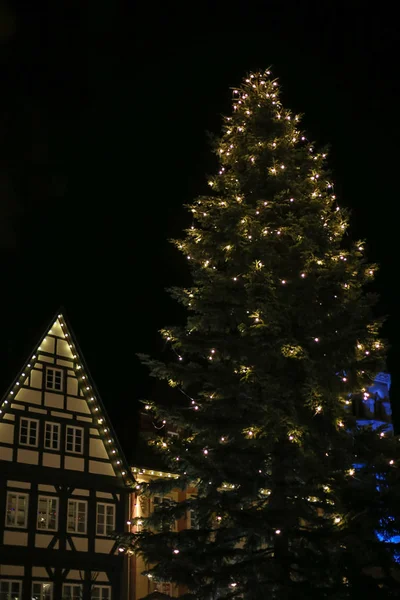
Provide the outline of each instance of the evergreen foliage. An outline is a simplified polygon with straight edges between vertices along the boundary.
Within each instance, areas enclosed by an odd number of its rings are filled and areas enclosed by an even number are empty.
[[[324,150],[318,150],[300,128],[300,118],[282,106],[277,82],[268,71],[250,74],[233,93],[233,115],[224,118],[222,134],[214,146],[220,163],[219,173],[209,179],[210,192],[189,206],[194,221],[182,240],[173,241],[186,258],[193,280],[192,288],[171,290],[172,295],[188,309],[185,327],[171,326],[161,332],[171,348],[171,359],[161,362],[142,355],[152,375],[181,390],[181,403],[148,403],[146,408],[158,420],[176,428],[179,436],[164,437],[162,428],[152,440],[175,477],[140,486],[139,494],[167,494],[173,487],[184,488],[194,481],[198,495],[182,502],[167,501],[145,521],[143,530],[124,539],[134,552],[142,553],[150,567],[146,574],[154,579],[175,582],[184,600],[353,598],[360,592],[367,598],[399,597],[392,538],[399,534],[398,443],[381,429],[375,431],[359,429],[351,411],[351,398],[364,397],[377,372],[383,368],[385,345],[379,337],[380,321],[373,317],[374,296],[364,290],[377,268],[366,262],[364,243],[345,237],[349,213],[338,205]],[[196,527],[178,532],[171,529],[171,523],[190,510],[196,515]]]

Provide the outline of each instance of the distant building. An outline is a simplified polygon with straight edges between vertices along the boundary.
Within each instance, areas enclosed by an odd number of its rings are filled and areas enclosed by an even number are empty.
[[[365,392],[358,396],[354,396],[351,401],[353,414],[357,419],[357,424],[361,426],[369,426],[375,429],[382,426],[388,434],[393,435],[392,413],[390,399],[391,376],[387,373],[379,373],[375,378],[374,382]]]
[[[126,600],[126,563],[115,541],[107,536],[114,530],[124,530],[128,511],[131,475],[108,417],[85,364],[72,332],[63,315],[54,318],[0,402],[0,600]]]

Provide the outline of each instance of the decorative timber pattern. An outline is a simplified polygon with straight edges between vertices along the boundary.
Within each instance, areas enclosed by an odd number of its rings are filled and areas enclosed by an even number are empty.
[[[123,600],[125,594],[123,582],[124,560],[110,534],[115,530],[124,530],[128,505],[128,498],[132,485],[132,476],[95,386],[86,367],[72,331],[62,314],[57,314],[0,403],[0,597],[24,600]]]

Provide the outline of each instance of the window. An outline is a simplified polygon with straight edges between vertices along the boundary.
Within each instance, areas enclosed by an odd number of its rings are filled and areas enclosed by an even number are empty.
[[[0,600],[21,600],[22,596],[21,594],[22,582],[15,580],[6,580],[2,579],[0,582]]]
[[[58,369],[47,367],[46,370],[46,389],[58,391],[62,391],[63,377],[63,369]]]
[[[34,582],[32,585],[32,600],[52,600],[53,594],[53,587],[52,583],[40,582]]]
[[[56,423],[45,422],[45,429],[44,448],[54,450],[59,450],[60,444],[60,425]]]
[[[196,517],[196,512],[192,509],[191,509],[187,511],[187,528],[190,529],[199,529],[199,525],[197,515]]]
[[[38,444],[38,439],[39,421],[37,420],[26,418],[21,418],[20,423],[20,428],[19,443],[23,445],[32,446],[36,447]]]
[[[6,522],[7,527],[27,528],[28,504],[28,494],[24,493],[14,492],[7,492]]]
[[[62,590],[62,600],[81,600],[82,598],[82,586],[78,584],[64,584]]]
[[[166,509],[171,506],[172,500],[169,496],[153,496],[152,499],[153,508],[152,512],[156,512],[161,510]],[[160,524],[161,530],[168,531],[177,531],[178,529],[177,520],[170,521],[167,517],[163,515]]]
[[[78,500],[72,499],[68,499],[67,524],[67,532],[80,533],[86,533],[87,517],[87,501]]]
[[[92,596],[92,600],[111,600],[111,587],[109,586],[98,586],[96,585],[93,589]]]
[[[38,501],[37,529],[54,531],[57,529],[58,511],[58,498],[54,497],[46,496],[39,496]]]
[[[69,452],[78,453],[82,454],[83,450],[83,429],[79,427],[67,426],[66,429],[66,451]]]
[[[105,536],[110,535],[114,531],[115,527],[115,505],[111,504],[103,503],[97,503],[96,528],[96,534],[100,536]]]

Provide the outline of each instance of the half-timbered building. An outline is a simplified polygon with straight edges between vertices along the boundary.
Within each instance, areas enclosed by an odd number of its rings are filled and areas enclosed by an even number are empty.
[[[117,544],[110,536],[113,530],[125,530],[131,482],[131,473],[98,393],[89,373],[70,327],[61,313],[53,319],[0,402],[0,600],[123,600],[126,596],[126,566]]]

